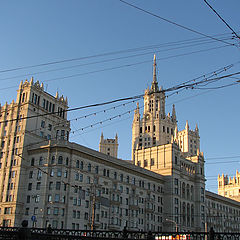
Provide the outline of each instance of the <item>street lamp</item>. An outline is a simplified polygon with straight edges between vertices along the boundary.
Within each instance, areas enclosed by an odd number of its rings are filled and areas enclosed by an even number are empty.
[[[165,220],[169,222],[171,222],[175,224],[175,231],[178,232],[178,227],[177,223],[173,220],[169,219],[166,218]]]

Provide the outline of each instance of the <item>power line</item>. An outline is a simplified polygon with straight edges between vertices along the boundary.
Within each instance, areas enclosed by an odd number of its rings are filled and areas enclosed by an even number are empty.
[[[64,110],[66,112],[74,111],[79,110],[85,109],[93,107],[97,107],[114,103],[122,101],[132,100],[137,99],[139,99],[143,97],[143,93],[142,95],[139,95],[131,97],[121,98],[105,102],[92,104],[78,107],[73,108]],[[21,120],[30,119],[42,116],[52,115],[57,113],[59,112],[48,112],[50,113],[39,114],[32,116],[22,117]],[[21,118],[16,118],[14,119],[13,119],[2,121],[0,123],[3,123],[17,121]]]
[[[177,26],[184,29],[192,32],[205,37],[212,39],[216,41],[222,42],[228,45],[232,46],[236,46],[236,45],[214,37],[212,37],[208,35],[202,33],[198,31],[194,30],[190,28],[177,23],[162,17],[158,15],[146,10],[135,5],[129,3],[123,0],[118,0],[121,2],[136,9],[148,14],[164,21]]]
[[[233,33],[239,40],[240,38],[237,34],[233,29],[232,27],[231,29],[231,27],[220,15],[206,0],[203,1],[208,5],[208,6],[221,20]]]
[[[151,60],[147,60],[141,62],[131,63],[114,67],[106,68],[101,69],[87,72],[70,75],[59,77],[54,78],[43,81],[43,83],[47,82],[54,81],[71,78],[76,77],[83,76],[96,73],[108,71],[115,70],[127,67],[130,67],[138,65],[148,63],[153,61]],[[197,53],[219,49],[224,48],[229,46],[224,45],[224,46],[215,47],[206,49],[199,50],[181,54],[160,58],[157,60],[165,60],[173,58],[185,56]],[[2,90],[5,90],[17,87],[17,85],[13,86],[11,86],[3,88],[0,88],[0,92]],[[151,53],[151,54],[153,53],[160,52],[162,51],[156,51]]]
[[[24,66],[8,69],[0,70],[0,73],[10,72],[30,68],[45,66],[52,65],[69,62],[84,60],[95,58],[103,57],[113,55],[121,54],[131,52],[141,51],[149,49],[167,46],[176,45],[188,44],[189,43],[199,41],[206,41],[203,37],[201,38],[194,38],[186,40],[172,42],[160,44],[144,46],[143,47],[133,48],[122,50],[110,52],[101,53],[99,54],[91,55],[80,57],[55,61],[43,63],[32,65]],[[212,36],[218,36],[227,35],[225,34],[219,34],[215,35]],[[18,76],[14,76],[17,77],[21,77],[22,75]]]

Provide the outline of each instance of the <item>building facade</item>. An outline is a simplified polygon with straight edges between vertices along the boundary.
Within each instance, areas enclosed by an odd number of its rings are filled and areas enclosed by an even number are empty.
[[[156,77],[156,59],[154,56],[153,73],[153,79],[151,87],[145,91],[144,100],[144,111],[141,117],[138,104],[135,112],[132,127],[132,155],[133,163],[138,166],[157,173],[164,176],[165,180],[165,197],[164,201],[167,212],[165,212],[165,218],[172,222],[175,222],[179,230],[184,231],[204,231],[205,220],[196,216],[205,216],[204,208],[205,190],[204,160],[203,153],[200,153],[200,143],[199,132],[197,126],[195,130],[190,130],[187,122],[184,130],[178,131],[175,106],[172,107],[172,114],[165,112],[165,94],[163,89],[158,87],[158,83]],[[176,226],[166,223],[165,230],[173,230]]]
[[[240,206],[239,202],[219,195],[208,191],[206,191],[206,202],[205,206],[206,210],[206,231],[209,231],[211,227],[217,232],[239,232],[240,230]]]
[[[21,82],[18,90],[16,102],[12,101],[12,104],[6,104],[0,108],[1,113],[0,118],[0,167],[0,188],[1,216],[8,216],[7,218],[1,217],[3,225],[15,225],[15,221],[18,225],[22,218],[22,214],[24,206],[25,198],[23,191],[26,186],[26,182],[25,182],[29,160],[27,150],[31,145],[42,141],[46,139],[61,138],[68,139],[70,129],[70,125],[67,119],[67,100],[63,96],[59,97],[58,94],[54,97],[44,91],[43,83],[40,85],[38,81],[34,83],[32,78],[30,81]]]
[[[143,116],[141,116],[138,104],[134,116],[132,127],[132,161],[117,159],[118,143],[117,134],[115,139],[105,139],[102,134],[99,147],[99,152],[69,141],[70,123],[67,119],[68,100],[57,93],[55,97],[46,92],[43,85],[32,80],[23,82],[19,86],[16,102],[1,106],[0,126],[0,224],[4,226],[20,226],[22,220],[28,220],[30,226],[39,227],[46,227],[49,223],[54,228],[85,229],[120,230],[126,226],[129,230],[156,231],[203,231],[212,226],[218,230],[237,231],[239,224],[240,203],[236,201],[205,191],[204,157],[200,150],[200,140],[198,126],[191,130],[187,121],[184,130],[178,131],[176,111],[173,104],[172,114],[165,114],[165,93],[163,89],[158,87],[156,75],[156,58],[154,58],[153,71],[153,79],[151,87],[145,91]],[[212,217],[218,214],[227,221],[218,221]]]
[[[222,174],[223,175],[218,175],[218,194],[222,196],[230,198],[237,201],[240,201],[240,174],[237,169],[236,172],[236,176],[231,178],[226,175]]]

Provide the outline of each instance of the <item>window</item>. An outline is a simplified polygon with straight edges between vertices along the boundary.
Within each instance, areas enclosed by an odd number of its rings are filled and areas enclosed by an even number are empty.
[[[52,125],[50,124],[48,124],[48,130],[51,131],[52,129]]]
[[[49,190],[53,190],[53,182],[49,182]]]
[[[33,171],[30,171],[29,174],[29,179],[33,178]]]
[[[55,156],[52,156],[51,163],[52,164],[56,163],[55,162]]]
[[[56,190],[60,190],[61,186],[61,182],[56,182]]]
[[[58,215],[59,213],[59,208],[58,207],[54,207],[53,213],[54,215]]]
[[[91,164],[89,162],[88,167],[88,172],[91,172]]]
[[[47,211],[47,215],[50,215],[51,214],[51,210],[48,206]]]
[[[34,166],[34,163],[35,159],[33,157],[31,160],[31,166]]]
[[[33,210],[34,215],[37,215],[38,213],[38,207],[34,207],[34,212]]]
[[[79,168],[80,164],[80,161],[78,159],[76,162],[76,168]]]
[[[40,195],[35,195],[35,203],[38,203],[40,200]]]
[[[30,199],[31,199],[30,195],[27,195],[27,199],[26,202],[29,203],[30,203]]]
[[[59,202],[60,200],[60,195],[59,194],[55,194],[55,202]]]
[[[36,190],[40,190],[41,184],[41,182],[37,182],[36,186]]]
[[[62,176],[62,172],[61,169],[57,169],[57,176],[60,177]]]
[[[26,208],[25,211],[25,215],[29,215],[29,208]]]
[[[95,168],[95,174],[98,174],[99,170],[99,167],[97,165]]]
[[[144,167],[147,167],[148,165],[147,160],[144,160]]]
[[[44,128],[45,126],[45,121],[42,120],[41,123],[41,127]]]
[[[151,158],[151,166],[155,165],[154,164],[154,160],[155,159]]]
[[[80,164],[80,169],[83,170],[83,161],[81,161]]]
[[[62,164],[63,162],[63,158],[64,157],[60,156],[58,158],[58,164]]]
[[[29,183],[28,186],[28,190],[32,190],[32,183]]]
[[[52,195],[48,195],[48,202],[52,202]]]
[[[43,166],[43,157],[40,157],[39,162],[40,167],[42,164]]]
[[[40,170],[38,170],[37,176],[37,180],[41,180],[42,176],[42,171]]]

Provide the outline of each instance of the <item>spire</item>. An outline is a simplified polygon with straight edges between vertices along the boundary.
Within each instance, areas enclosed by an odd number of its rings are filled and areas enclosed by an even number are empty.
[[[156,73],[156,55],[154,54],[153,69],[153,79],[151,87],[151,91],[155,92],[158,91],[159,91],[157,80]]]
[[[118,136],[116,132],[115,138],[115,142],[118,143]]]
[[[156,83],[157,82],[156,77],[156,56],[154,53],[154,57],[153,68],[153,83]]]
[[[188,130],[189,130],[189,128],[188,119],[186,122],[185,129]]]
[[[175,105],[173,103],[172,110],[172,120],[175,121],[176,121],[176,116]]]
[[[33,77],[31,77],[30,84],[31,85],[33,85]]]
[[[199,131],[198,126],[196,123],[195,132],[198,132]]]
[[[23,83],[22,79],[19,86],[19,90],[20,88],[21,90]]]
[[[102,131],[101,136],[100,142],[102,143],[104,139],[103,133]]]

